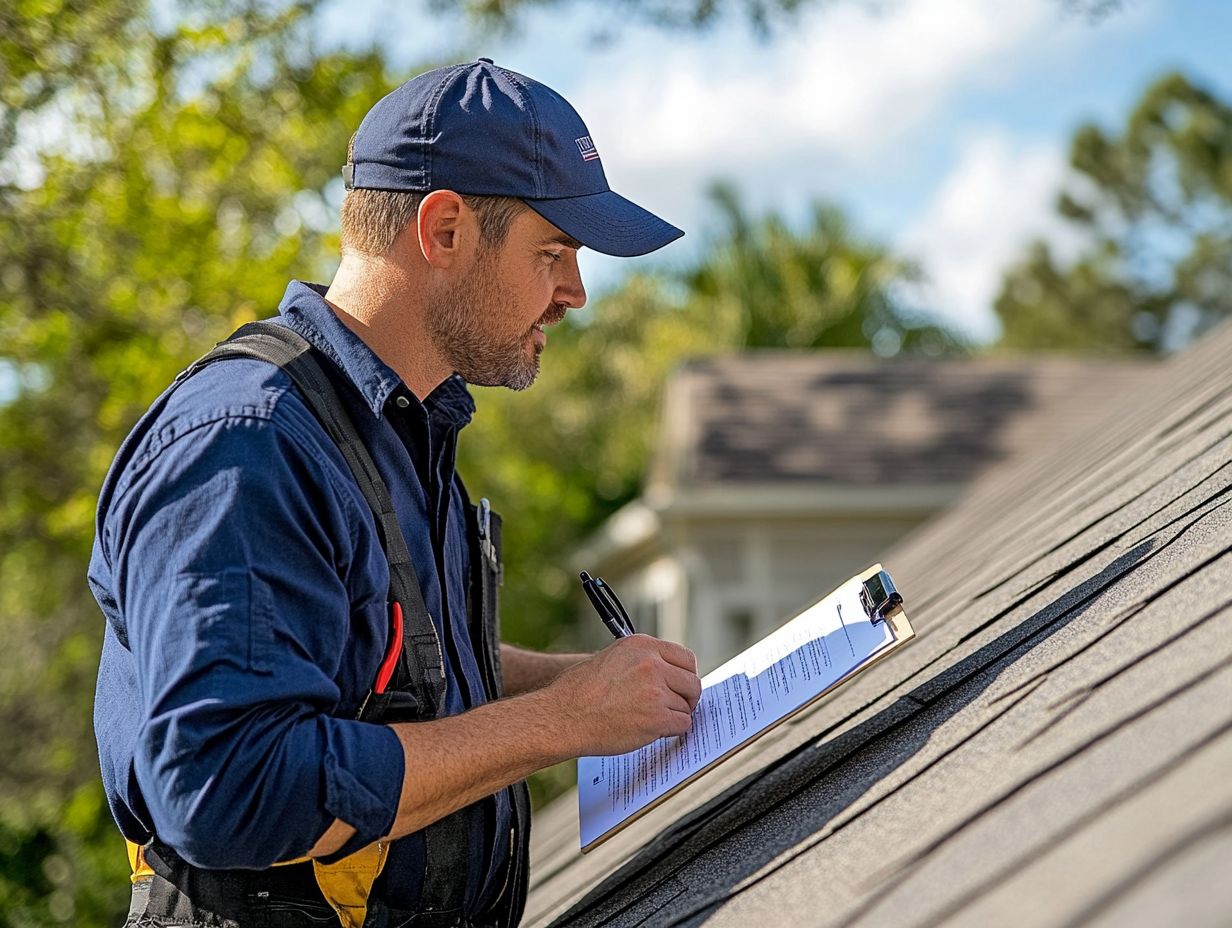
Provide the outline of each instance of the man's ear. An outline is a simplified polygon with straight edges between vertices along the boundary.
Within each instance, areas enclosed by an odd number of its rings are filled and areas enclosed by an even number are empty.
[[[441,269],[449,267],[461,258],[470,244],[470,227],[473,223],[473,217],[459,194],[449,190],[437,190],[428,194],[421,200],[416,218],[419,246],[424,258],[431,267]]]

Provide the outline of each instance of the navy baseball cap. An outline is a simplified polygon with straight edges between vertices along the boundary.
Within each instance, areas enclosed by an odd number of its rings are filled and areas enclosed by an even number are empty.
[[[421,192],[447,188],[461,194],[517,197],[556,227],[596,251],[621,257],[647,254],[682,236],[684,232],[610,190],[597,150],[582,119],[564,98],[543,84],[482,59],[426,72],[408,81],[377,102],[364,118],[354,138],[352,159],[343,170],[346,187]]]

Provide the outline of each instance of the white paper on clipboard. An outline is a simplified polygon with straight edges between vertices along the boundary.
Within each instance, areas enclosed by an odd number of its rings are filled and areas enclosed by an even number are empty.
[[[685,736],[660,739],[635,751],[616,756],[579,758],[578,767],[580,839],[585,852],[682,786],[847,679],[913,635],[900,610],[895,621],[871,621],[860,603],[862,580],[881,568],[877,565],[850,580],[751,647],[706,675],[691,729]]]

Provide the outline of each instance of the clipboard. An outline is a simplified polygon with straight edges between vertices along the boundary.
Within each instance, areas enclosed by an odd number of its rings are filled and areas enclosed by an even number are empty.
[[[816,704],[822,698],[912,640],[916,635],[905,613],[902,598],[882,564],[875,564],[807,607],[793,619],[703,678],[703,696],[689,736],[662,739],[628,754],[607,758],[579,757],[578,770],[579,822],[582,854],[594,849],[731,757],[745,749],[773,729]],[[760,652],[781,647],[773,639],[791,640],[790,628],[802,623],[800,634],[807,636],[815,627],[806,620],[816,610],[822,615],[834,605],[838,618],[851,649],[853,665],[839,673],[840,664],[831,670],[838,677],[823,685],[821,675],[811,690],[805,683],[797,705],[788,697],[783,703],[772,703],[766,719],[749,728],[746,736],[735,734],[730,745],[719,752],[720,736],[712,756],[705,756],[697,742],[699,726],[714,722],[706,714],[722,694],[731,713],[731,689],[736,688],[738,701],[747,687],[750,713],[756,704],[748,673],[730,673],[726,668],[754,665],[766,657]],[[782,684],[788,684],[786,670],[795,664],[783,663],[796,658],[807,673],[810,662],[801,657],[805,649],[825,652],[827,635],[817,638],[798,638],[804,643],[765,669],[772,686],[782,663]],[[883,643],[862,655],[853,644],[852,629],[844,619],[842,606],[856,602],[862,614],[857,639]],[[647,794],[630,810],[616,808],[641,790]],[[811,653],[813,664],[821,672],[821,662]],[[678,765],[673,776],[667,765]],[[715,694],[707,704],[707,693]],[[662,766],[662,778],[655,777]]]

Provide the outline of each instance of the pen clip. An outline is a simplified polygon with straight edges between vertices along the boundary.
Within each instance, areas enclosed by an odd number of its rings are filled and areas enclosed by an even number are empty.
[[[584,592],[595,610],[603,621],[611,630],[611,619],[604,601],[595,588],[593,578],[585,571],[581,571],[581,578]]]
[[[627,612],[611,587],[599,577],[594,577],[594,585],[598,594],[602,596],[609,605],[609,613],[625,631],[628,636],[636,633],[630,618]]]
[[[615,637],[625,637],[636,633],[627,613],[612,589],[601,578],[593,577],[586,571],[581,571],[580,576],[585,593],[604,624]]]

